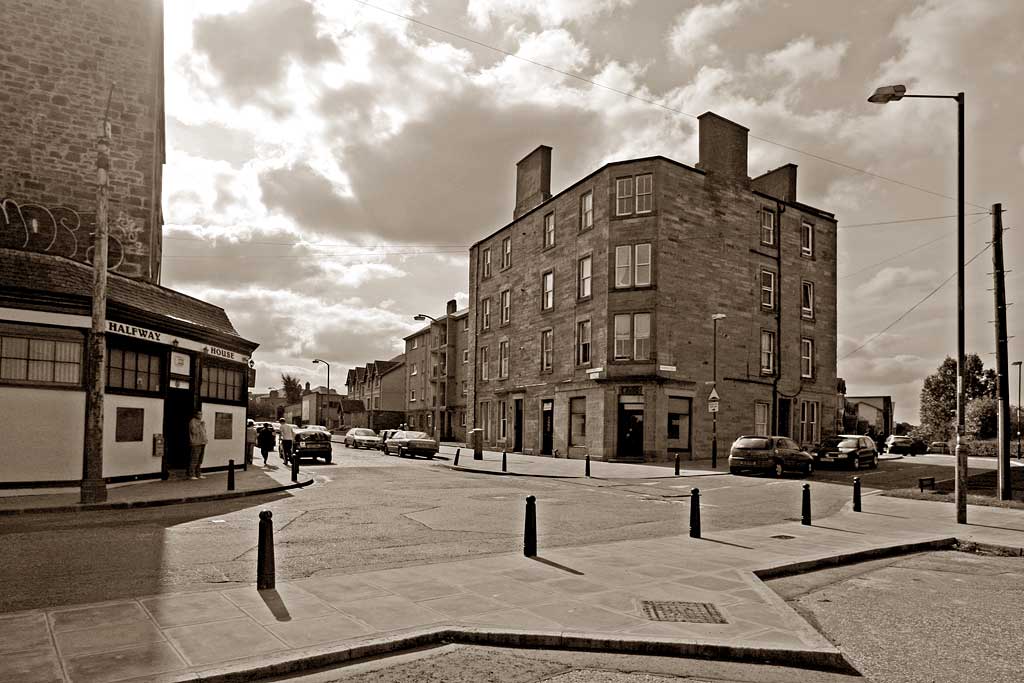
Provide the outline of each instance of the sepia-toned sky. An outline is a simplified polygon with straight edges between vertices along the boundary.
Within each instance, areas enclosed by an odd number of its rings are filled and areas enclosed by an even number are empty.
[[[313,357],[332,362],[332,385],[341,389],[348,367],[401,352],[401,337],[418,327],[414,314],[442,315],[448,298],[467,305],[467,246],[512,219],[515,163],[540,143],[553,146],[552,191],[557,191],[610,160],[661,154],[690,165],[697,161],[696,116],[710,109],[750,128],[750,176],[789,162],[799,164],[799,200],[835,213],[839,220],[839,370],[851,394],[892,394],[898,419],[917,423],[920,383],[956,346],[955,278],[912,312],[907,311],[956,271],[955,218],[867,226],[862,224],[954,215],[956,191],[956,104],[951,100],[908,99],[879,107],[865,100],[878,84],[904,83],[910,92],[967,95],[967,256],[977,254],[991,239],[990,204],[1003,202],[1007,269],[1024,255],[1022,188],[1024,184],[1024,4],[1015,0],[869,0],[711,0],[371,0],[173,0],[165,3],[167,151],[163,283],[223,306],[243,336],[259,342],[257,391],[280,385],[281,371],[321,385],[327,379]],[[967,267],[967,348],[994,366],[991,250]],[[1011,361],[1024,357],[1024,263],[1007,276]],[[851,355],[856,349],[905,314],[897,324]]]

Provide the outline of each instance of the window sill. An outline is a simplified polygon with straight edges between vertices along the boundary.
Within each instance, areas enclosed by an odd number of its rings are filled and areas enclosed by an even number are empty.
[[[817,320],[816,319],[814,315],[807,316],[809,315],[801,315],[801,320],[805,321],[806,322],[814,322]]]
[[[651,290],[655,290],[658,288],[653,284],[646,285],[639,285],[623,286],[613,287],[609,289],[609,293],[616,292],[642,291]]]
[[[578,233],[583,233],[593,229],[594,225],[592,224],[589,226],[582,226],[578,229]]]
[[[589,295],[585,296],[578,296],[576,300],[578,303],[582,303],[589,302],[592,300],[592,295]]]
[[[52,390],[75,391],[84,391],[86,387],[82,384],[67,384],[49,383],[33,380],[25,380],[1,379],[0,386],[22,387],[27,388]]]
[[[551,250],[555,248],[556,244],[552,244],[550,245],[542,246],[542,252],[550,251]]]
[[[632,212],[624,214],[616,214],[611,216],[611,220],[621,220],[652,217],[658,215],[658,209],[645,212]]]

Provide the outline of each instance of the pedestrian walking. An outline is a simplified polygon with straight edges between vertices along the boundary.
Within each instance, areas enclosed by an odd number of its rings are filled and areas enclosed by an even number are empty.
[[[254,420],[251,419],[247,420],[245,438],[245,464],[247,465],[252,464],[253,458],[253,452],[258,440],[257,429]]]
[[[284,464],[289,464],[294,438],[294,430],[292,425],[286,422],[284,418],[280,418],[281,425],[280,430],[282,449],[281,453]]]
[[[269,452],[274,449],[275,437],[274,430],[270,424],[266,422],[257,434],[257,442],[261,452],[264,462],[264,466],[268,465],[269,457]]]
[[[200,473],[207,440],[206,425],[202,418],[202,411],[196,411],[188,426],[191,455],[189,471],[189,479],[201,479],[206,477]]]

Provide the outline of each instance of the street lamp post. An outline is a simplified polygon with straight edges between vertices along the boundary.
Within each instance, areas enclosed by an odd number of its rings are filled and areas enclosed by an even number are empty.
[[[957,403],[955,492],[957,523],[967,524],[967,462],[966,451],[961,448],[965,427],[965,383],[964,379],[965,359],[965,307],[964,292],[965,210],[964,206],[965,166],[964,139],[965,122],[964,115],[965,96],[962,91],[954,95],[907,95],[905,85],[881,86],[868,98],[869,102],[882,104],[907,98],[954,99],[958,106],[958,183],[957,206],[957,304],[958,311],[957,324]]]
[[[713,379],[712,386],[714,391],[717,391],[717,329],[718,321],[726,318],[726,315],[721,313],[712,314],[713,328]],[[713,419],[712,446],[712,467],[717,469],[718,442],[717,441],[717,420],[718,410],[712,413]]]
[[[330,414],[329,416],[330,408],[330,364],[326,361],[317,358],[312,360],[313,364],[324,364],[327,368],[327,394],[328,416],[328,423],[330,420]],[[325,425],[330,429],[333,426],[329,424]],[[318,408],[319,410],[319,397],[317,400]],[[319,416],[317,417],[317,422],[320,423]]]
[[[1021,440],[1022,436],[1021,419],[1021,370],[1023,361],[1016,361],[1011,364],[1018,368],[1018,402],[1016,411],[1017,417],[1016,421],[1017,427],[1017,439],[1018,443],[1017,448],[1017,456],[1019,461],[1022,457]]]
[[[438,439],[438,443],[440,443],[441,431],[439,427],[439,408],[436,404],[436,397],[435,399],[435,405],[431,407],[431,414],[433,418],[433,431]],[[414,320],[423,322],[422,321],[428,319],[433,323],[441,323],[438,319],[430,315],[419,313],[414,316]],[[447,368],[447,345],[445,349],[446,361],[445,365]],[[447,382],[445,382],[446,390],[447,388]]]

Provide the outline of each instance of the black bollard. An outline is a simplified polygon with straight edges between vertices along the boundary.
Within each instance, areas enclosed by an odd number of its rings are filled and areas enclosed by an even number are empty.
[[[275,588],[275,566],[272,517],[272,512],[268,510],[259,512],[258,560],[257,581],[257,590],[269,590]]]
[[[507,456],[505,451],[503,451],[502,454],[502,472],[507,472]]]
[[[291,482],[298,482],[299,470],[299,458],[297,454],[293,452],[290,458],[291,464]]]
[[[454,466],[458,466],[459,464],[460,449],[458,447],[454,456]]]
[[[811,497],[809,484],[804,484],[802,494],[802,512],[801,525],[811,525]]]
[[[536,501],[535,496],[531,495],[526,497],[526,508],[524,538],[524,555],[528,557],[535,557],[537,553],[536,511]]]
[[[674,472],[675,476],[679,476],[680,474],[680,455],[677,453],[675,456],[675,468]]]
[[[692,488],[691,493],[690,522],[690,530],[689,535],[693,538],[701,538],[700,501],[700,493],[699,488]]]
[[[859,477],[855,477],[853,481],[853,511],[857,512],[861,512],[861,482]]]
[[[587,453],[585,461],[585,477],[590,477],[591,475],[590,457]]]
[[[243,457],[243,471],[247,471],[247,469],[249,457]]]
[[[229,491],[235,491],[235,477],[234,473],[235,465],[233,459],[229,459],[228,466],[227,489]]]

